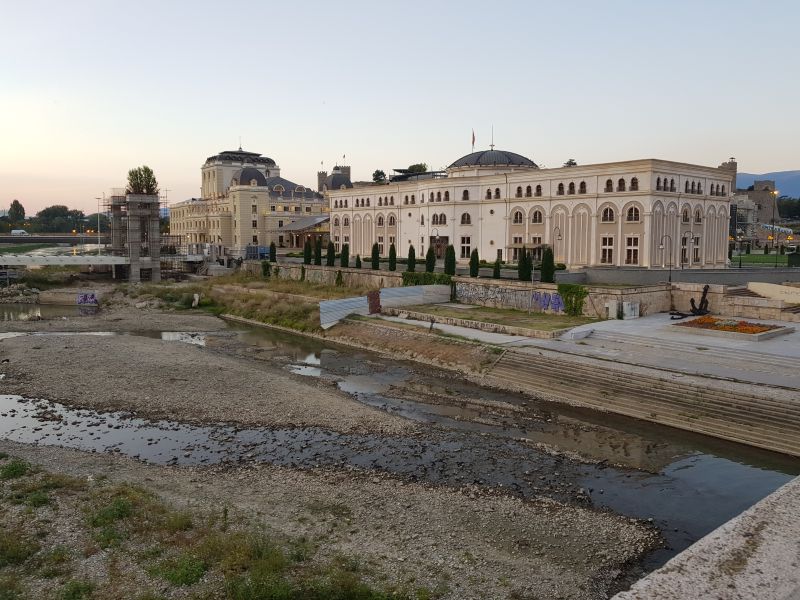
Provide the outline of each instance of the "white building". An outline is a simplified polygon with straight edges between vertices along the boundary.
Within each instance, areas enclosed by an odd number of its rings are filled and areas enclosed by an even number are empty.
[[[412,244],[419,258],[431,244],[441,259],[448,244],[454,245],[459,261],[468,261],[471,250],[477,248],[481,259],[515,261],[522,246],[532,249],[536,259],[547,244],[553,247],[556,260],[574,269],[587,266],[640,267],[679,265],[696,268],[725,268],[727,259],[730,193],[735,182],[735,163],[725,163],[716,168],[662,160],[648,159],[541,170],[533,161],[517,154],[493,149],[471,153],[450,164],[445,173],[424,174],[403,181],[325,190],[331,216],[331,237],[338,249],[348,242],[351,255],[368,255],[376,241],[383,256],[394,243],[399,256],[405,256]]]

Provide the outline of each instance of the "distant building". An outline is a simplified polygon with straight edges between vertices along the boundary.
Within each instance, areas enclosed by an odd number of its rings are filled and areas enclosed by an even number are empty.
[[[653,159],[542,169],[524,155],[493,149],[471,153],[453,162],[445,171],[412,176],[383,185],[328,185],[324,190],[331,215],[331,235],[337,249],[349,243],[350,255],[368,255],[373,244],[377,242],[381,255],[387,255],[392,243],[401,257],[413,246],[420,258],[431,245],[440,259],[448,245],[454,245],[458,261],[467,262],[474,248],[484,260],[517,261],[522,246],[532,249],[535,258],[540,260],[544,246],[552,246],[556,261],[571,267],[661,267],[668,264],[697,268],[718,268],[727,266],[730,197],[736,181],[736,162],[713,167]]]
[[[233,151],[225,151],[208,158],[202,166],[202,197],[189,199],[171,206],[170,232],[179,235],[189,244],[212,244],[233,257],[244,256],[248,245],[266,246],[273,242],[282,247],[293,247],[298,241],[303,245],[305,237],[327,236],[327,223],[316,221],[308,232],[296,228],[286,229],[291,223],[309,217],[327,217],[327,207],[322,195],[314,190],[280,177],[280,169],[273,159],[240,149]]]

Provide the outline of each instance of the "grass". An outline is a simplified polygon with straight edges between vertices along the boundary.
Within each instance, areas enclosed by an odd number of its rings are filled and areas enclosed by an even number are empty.
[[[157,576],[176,586],[188,586],[197,583],[203,576],[207,569],[206,565],[200,558],[193,554],[189,553],[184,553],[176,557],[166,559],[160,562],[149,571],[152,575]]]
[[[64,585],[60,592],[59,596],[60,600],[81,600],[91,598],[95,586],[89,582],[82,580],[71,580]]]
[[[550,331],[577,326],[596,321],[596,319],[585,317],[572,317],[567,315],[531,312],[530,314],[521,310],[495,308],[491,307],[457,308],[439,305],[407,306],[408,311],[419,312],[438,316],[456,318],[546,331]]]
[[[774,265],[777,257],[777,263],[780,266],[787,266],[788,262],[788,256],[778,254],[776,258],[774,253],[767,255],[759,253],[754,253],[749,255],[745,254],[740,255],[742,264],[759,264]],[[731,257],[731,264],[734,266],[738,264],[739,260],[739,256],[738,255]]]
[[[0,255],[5,254],[21,254],[44,248],[54,247],[57,244],[47,243],[29,243],[13,244],[5,245],[7,244],[0,245]]]
[[[14,459],[0,468],[0,480],[4,480],[15,479],[26,475],[30,470],[30,465],[24,461],[18,459]]]
[[[27,538],[20,530],[4,527],[0,532],[0,569],[9,566],[19,565],[25,562],[39,550],[39,545],[35,542]]]

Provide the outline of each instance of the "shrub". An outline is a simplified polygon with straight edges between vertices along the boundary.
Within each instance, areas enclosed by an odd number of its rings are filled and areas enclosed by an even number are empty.
[[[583,313],[583,308],[585,299],[588,295],[588,289],[582,285],[562,283],[558,285],[558,291],[564,303],[564,309],[567,314],[571,316],[581,316]]]
[[[0,532],[0,569],[10,565],[15,565],[23,563],[39,550],[39,546],[34,542],[27,539],[21,535],[19,531],[14,531],[5,526]]]
[[[494,262],[493,271],[493,278],[497,279],[501,278],[501,262],[499,258]]]
[[[329,241],[327,247],[326,266],[330,267],[335,266],[335,247],[332,241]]]
[[[202,578],[207,568],[204,562],[198,557],[192,554],[185,553],[177,557],[164,560],[152,570],[152,574],[158,576],[174,585],[181,586],[186,586],[194,584]]]
[[[469,269],[470,277],[479,277],[479,271],[480,263],[478,251],[477,249],[473,249],[470,255]]]
[[[430,273],[434,272],[436,263],[436,258],[433,246],[429,246],[425,259],[425,270]]]
[[[561,270],[565,270],[567,269],[566,264],[562,263],[556,263],[555,268],[557,271]]]
[[[311,265],[312,251],[310,241],[306,240],[304,245],[303,256],[303,263],[307,265]]]
[[[544,283],[555,283],[555,269],[554,257],[552,248],[548,246],[544,248],[541,269],[541,281]]]
[[[455,275],[456,269],[456,259],[455,250],[452,245],[448,245],[446,251],[445,255],[444,272],[450,275]]]
[[[415,272],[416,262],[415,250],[412,244],[409,248],[407,262],[407,272]]]
[[[349,268],[349,244],[346,243],[342,245],[340,260],[340,266],[344,268]]]
[[[389,271],[396,271],[397,257],[395,245],[391,243],[389,251]]]
[[[745,253],[746,255],[750,255],[751,253],[751,244],[749,243],[747,243],[745,247]]]
[[[404,286],[425,285],[441,284],[442,285],[450,285],[452,280],[450,275],[443,273],[420,272],[420,273],[406,271],[402,275]]]
[[[377,243],[374,243],[371,250],[371,270],[378,270],[380,267],[380,260],[379,247]]]
[[[356,269],[360,269],[362,268],[362,264],[361,260],[360,255],[357,254],[356,258],[355,267]]]
[[[261,263],[261,271],[262,277],[267,278],[269,278],[271,274],[271,266],[270,262],[266,260],[262,260]]]
[[[269,253],[269,261],[272,262],[276,262],[277,258],[277,251],[276,246],[274,242],[270,242]]]
[[[321,239],[317,238],[315,242],[314,249],[314,264],[318,266],[322,266],[322,248]]]
[[[341,270],[337,270],[336,275],[335,284],[338,288],[343,286],[343,278]]]
[[[27,474],[30,469],[30,465],[24,461],[18,459],[14,459],[0,468],[0,480],[5,480],[18,478]]]

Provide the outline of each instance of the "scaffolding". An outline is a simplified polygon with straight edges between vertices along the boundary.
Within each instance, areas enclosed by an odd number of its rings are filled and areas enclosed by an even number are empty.
[[[116,188],[106,197],[105,210],[109,216],[111,239],[111,255],[124,256],[129,259],[127,278],[132,282],[147,280],[157,282],[161,277],[161,246],[160,219],[162,212],[162,204],[159,195],[149,195],[127,194],[124,188]]]

